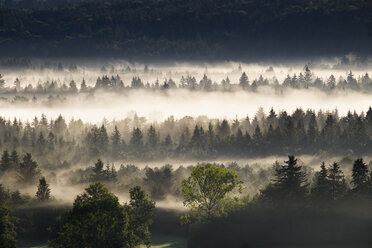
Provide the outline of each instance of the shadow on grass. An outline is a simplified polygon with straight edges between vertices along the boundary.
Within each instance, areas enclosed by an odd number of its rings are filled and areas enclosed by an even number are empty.
[[[160,234],[153,234],[152,237],[152,248],[186,248],[187,246],[187,242],[185,238],[175,236],[171,236]],[[47,241],[45,240],[20,240],[17,245],[18,248],[47,248]],[[140,248],[144,248],[147,246],[141,245]]]
[[[47,241],[45,240],[19,240],[17,243],[17,247],[20,248],[47,248]]]
[[[187,242],[185,238],[177,236],[172,236],[160,234],[153,234],[152,237],[152,248],[186,248],[187,246]],[[141,248],[145,248],[146,246],[143,245],[139,247]]]

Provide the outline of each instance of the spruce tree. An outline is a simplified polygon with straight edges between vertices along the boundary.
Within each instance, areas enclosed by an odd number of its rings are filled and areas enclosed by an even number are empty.
[[[27,183],[25,184],[34,183],[37,179],[37,178],[40,174],[40,173],[37,162],[33,160],[32,155],[29,153],[27,153],[23,158],[22,162],[20,163],[19,174],[19,179],[21,183]]]
[[[322,162],[320,171],[317,173],[314,187],[312,190],[312,197],[315,203],[320,204],[326,202],[329,197],[329,187],[328,172],[324,162]]]
[[[46,201],[50,199],[50,190],[49,185],[46,180],[45,177],[42,177],[39,181],[38,189],[36,193],[36,196],[39,201]]]
[[[329,184],[329,196],[331,200],[335,201],[341,199],[346,194],[347,188],[343,172],[342,172],[338,163],[334,162],[330,167],[328,170],[328,176],[327,176]]]
[[[245,72],[243,72],[239,80],[239,84],[243,89],[247,89],[249,86],[248,76],[247,76]]]
[[[368,172],[369,172],[366,164],[364,163],[363,158],[359,158],[354,162],[352,172],[352,181],[351,181],[354,186],[353,191],[357,192],[358,193],[366,193],[368,186],[369,177]]]
[[[9,170],[11,165],[9,153],[6,149],[2,154],[0,162],[1,170],[3,171],[7,171]]]

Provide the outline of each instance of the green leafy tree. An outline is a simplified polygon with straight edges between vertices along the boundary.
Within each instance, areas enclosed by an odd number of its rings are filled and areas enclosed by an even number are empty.
[[[224,213],[224,203],[229,200],[229,194],[236,190],[241,193],[241,185],[242,183],[235,171],[230,170],[207,163],[207,164],[193,167],[190,177],[182,181],[182,192],[184,199],[184,205],[192,209],[192,217],[196,217],[200,221],[207,220],[214,216],[218,216]],[[187,220],[190,216],[184,216],[185,220]]]
[[[173,175],[173,171],[171,165],[167,165],[160,168],[147,168],[145,169],[145,173],[146,177],[143,180],[144,185],[146,189],[150,192],[151,196],[152,199],[159,200],[163,200],[165,197],[167,193],[169,193],[172,187]]]
[[[154,216],[155,203],[149,199],[149,197],[146,192],[142,190],[140,186],[135,186],[129,190],[130,195],[130,199],[129,203],[125,205],[125,209],[129,215],[129,219],[131,230],[133,230],[134,238],[134,243],[139,244],[143,243],[148,247],[150,247],[151,241],[151,234],[149,230],[149,226],[151,225],[153,216]]]
[[[130,248],[135,247],[142,243],[149,244],[149,236],[145,234],[146,228],[151,221],[151,213],[154,207],[147,200],[146,195],[138,188],[131,191],[131,198],[130,203],[124,206],[120,204],[118,198],[100,183],[96,183],[89,186],[84,193],[78,196],[75,200],[72,209],[64,216],[58,219],[56,224],[51,228],[52,238],[49,242],[49,246],[55,248],[67,248],[65,247],[76,248],[86,247],[95,248]]]
[[[10,211],[3,200],[0,200],[0,247],[5,248],[15,248],[16,246],[16,242],[15,235],[16,237],[15,227],[14,222],[15,224],[15,218],[11,216]]]

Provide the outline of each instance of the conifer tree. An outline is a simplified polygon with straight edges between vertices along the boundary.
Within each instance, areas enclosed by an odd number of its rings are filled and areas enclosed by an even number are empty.
[[[4,171],[8,171],[10,168],[11,164],[10,160],[9,153],[6,149],[2,154],[0,162],[1,170]]]
[[[247,89],[249,86],[248,76],[247,76],[245,72],[243,72],[239,80],[239,84],[243,89]]]
[[[352,181],[351,181],[354,186],[353,191],[357,192],[358,193],[366,193],[366,192],[368,188],[369,175],[367,165],[364,163],[363,158],[359,158],[354,162],[352,172]]]
[[[45,177],[42,177],[39,181],[38,189],[36,193],[36,196],[39,201],[46,201],[50,199],[50,190],[49,185],[46,180]]]
[[[338,163],[334,162],[328,170],[328,176],[327,176],[329,184],[329,196],[331,200],[335,201],[340,199],[346,194],[347,188],[343,172],[342,172]]]

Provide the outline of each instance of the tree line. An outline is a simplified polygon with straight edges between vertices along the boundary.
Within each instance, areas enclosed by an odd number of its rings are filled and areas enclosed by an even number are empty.
[[[322,162],[311,183],[303,166],[299,165],[295,156],[290,155],[284,164],[276,162],[274,166],[274,173],[271,181],[252,197],[240,197],[242,182],[235,171],[226,169],[208,164],[194,167],[189,178],[185,179],[182,184],[182,190],[184,198],[184,204],[190,208],[190,212],[182,217],[182,221],[191,227],[187,246],[212,247],[216,246],[229,247],[238,247],[284,245],[294,245],[298,247],[305,247],[309,245],[365,245],[370,243],[371,239],[366,234],[371,226],[372,178],[371,168],[360,158],[355,160],[352,167],[350,184],[346,183],[345,175],[337,162],[327,165]]]
[[[138,186],[134,187],[129,190],[130,200],[124,204],[119,203],[119,198],[112,193],[101,183],[95,183],[86,188],[84,193],[77,196],[71,209],[55,219],[52,225],[48,227],[49,233],[49,237],[48,246],[57,248],[66,247],[117,247],[138,247],[141,243],[149,247],[151,243],[151,235],[149,229],[154,213],[155,203],[149,199],[146,193]],[[19,219],[12,214],[8,207],[8,199],[0,199],[0,225],[2,232],[0,236],[0,246],[6,248],[13,248],[17,247],[17,240],[16,233],[24,229],[16,222],[20,221],[34,221],[32,217],[28,216],[20,216],[25,219]],[[45,179],[42,178],[36,195],[40,199],[43,189]],[[43,223],[33,223],[33,228],[43,227]],[[47,219],[50,209],[46,208],[44,214]],[[21,208],[25,205],[19,205]],[[44,232],[47,230],[39,230]]]
[[[337,79],[331,74],[326,80],[318,77],[306,66],[303,72],[297,74],[289,75],[280,83],[275,77],[272,79],[265,78],[261,75],[260,77],[250,81],[246,73],[242,73],[238,82],[233,82],[227,77],[218,83],[210,78],[205,74],[198,82],[194,76],[190,75],[182,76],[178,83],[171,78],[161,81],[157,78],[155,82],[145,82],[138,76],[134,76],[131,81],[125,85],[119,75],[113,76],[103,75],[102,77],[98,77],[94,86],[89,86],[84,78],[79,84],[72,79],[68,84],[64,83],[59,83],[54,80],[39,83],[35,86],[28,84],[22,87],[21,82],[18,78],[14,81],[14,87],[5,87],[5,82],[0,73],[0,92],[5,96],[9,94],[16,94],[12,102],[26,102],[30,101],[37,102],[37,96],[42,95],[56,96],[59,97],[66,95],[73,95],[81,93],[93,93],[99,90],[111,91],[118,93],[127,91],[133,89],[139,89],[161,91],[165,91],[171,89],[185,89],[193,91],[234,91],[243,90],[252,92],[256,92],[261,87],[272,87],[277,93],[282,93],[287,89],[317,89],[329,93],[336,91],[350,90],[368,92],[372,92],[372,80],[367,73],[357,78],[353,74],[351,70],[345,78],[341,77]],[[33,95],[32,99],[27,98],[28,95]]]
[[[13,122],[0,118],[0,147],[2,151],[14,151],[24,153],[31,153],[44,166],[51,168],[65,168],[74,163],[91,161],[99,157],[110,160],[143,161],[171,158],[185,159],[189,158],[248,157],[296,152],[298,154],[312,154],[320,152],[326,152],[334,155],[347,153],[361,155],[368,154],[371,148],[372,128],[372,111],[370,107],[366,113],[349,112],[344,116],[339,116],[337,110],[330,112],[303,110],[299,108],[289,115],[286,111],[276,113],[273,109],[267,114],[260,108],[254,118],[235,119],[231,121],[215,119],[186,117],[176,120],[172,117],[160,123],[147,123],[145,119],[137,116],[96,125],[84,123],[80,120],[71,120],[68,124],[61,115],[56,119],[49,120],[43,115],[40,120],[36,116],[32,122],[23,122],[14,118]],[[12,165],[5,165],[4,170]]]
[[[371,7],[368,1],[358,0],[337,1],[335,0],[310,2],[301,0],[286,2],[264,2],[257,0],[248,0],[233,2],[224,0],[216,1],[153,1],[134,2],[123,0],[107,3],[103,1],[66,0],[30,1],[1,0],[0,15],[4,17],[0,27],[3,44],[1,51],[4,56],[41,56],[62,57],[71,56],[75,57],[88,56],[142,58],[196,60],[202,58],[225,60],[236,58],[247,59],[277,56],[316,56],[333,55],[351,51],[369,54],[370,13]]]
[[[206,242],[210,244],[217,242],[230,242],[233,247],[240,242],[258,242],[247,240],[243,233],[231,234],[240,238],[231,240],[229,235],[223,235],[215,240],[207,239],[213,232],[205,231],[211,229],[218,233],[217,227],[230,232],[231,225],[250,218],[256,223],[260,218],[266,223],[266,216],[270,216],[275,224],[277,217],[284,225],[289,221],[293,227],[304,221],[312,226],[315,218],[320,218],[329,226],[334,227],[333,218],[341,218],[343,225],[354,224],[355,217],[347,217],[357,215],[355,209],[368,213],[372,199],[372,170],[361,157],[353,161],[349,182],[337,161],[327,165],[323,161],[316,173],[310,175],[303,165],[299,164],[296,156],[290,155],[283,163],[275,162],[269,179],[256,194],[248,195],[242,192],[250,179],[241,177],[242,173],[248,167],[240,167],[233,164],[227,167],[221,164],[199,164],[191,167],[188,174],[184,174],[177,184],[183,204],[190,209],[181,216],[181,223],[190,228],[188,234],[190,246]],[[124,204],[120,204],[117,197],[106,188],[100,181],[108,185],[113,178],[106,178],[101,160],[97,160],[92,169],[91,184],[82,194],[77,196],[71,209],[56,220],[50,229],[50,247],[78,247],[83,244],[95,247],[135,247],[141,243],[148,246],[151,242],[149,228],[153,217],[154,203],[140,186],[129,187],[130,201]],[[6,191],[0,190],[1,203],[0,219],[5,231],[0,240],[2,247],[15,247],[15,221],[6,205],[24,207],[25,203],[12,204],[12,200],[6,197]],[[167,166],[160,169],[150,170],[146,169],[146,177],[142,186],[147,189],[146,183],[153,178],[159,179],[152,185],[162,184],[166,189],[171,186],[164,181],[176,174]],[[50,194],[50,189],[44,178],[40,178],[36,196],[41,201],[45,201],[44,196]],[[127,166],[125,173],[128,177],[134,176],[128,171],[134,169]],[[365,224],[356,227],[358,231],[365,231]],[[291,239],[291,234],[284,232],[285,238]],[[251,223],[247,222],[243,228],[251,227]],[[369,219],[367,214],[363,223],[368,223]],[[334,242],[334,238],[330,238],[328,242]],[[275,241],[275,236],[268,239]],[[279,243],[288,242],[281,239]],[[310,223],[308,217],[314,219]],[[261,244],[268,240],[260,240]],[[331,230],[337,234],[339,231]],[[342,216],[336,215],[342,212]],[[259,214],[257,218],[252,216]]]

